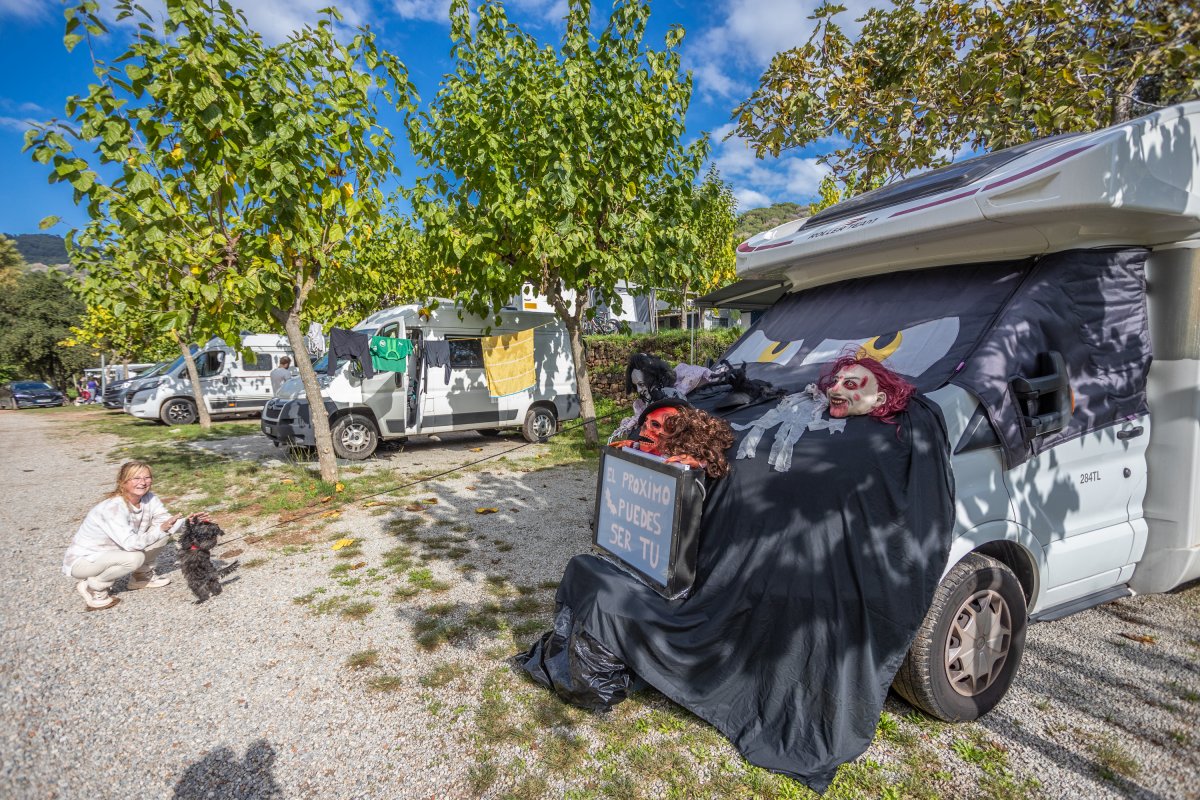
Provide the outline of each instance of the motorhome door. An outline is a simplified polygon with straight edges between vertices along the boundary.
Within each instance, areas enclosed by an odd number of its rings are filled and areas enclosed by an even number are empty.
[[[232,377],[232,398],[237,408],[249,410],[258,410],[264,407],[273,395],[270,380],[270,372],[276,366],[275,357],[271,352],[242,352],[240,369],[234,369]]]
[[[373,413],[379,425],[381,438],[393,438],[405,435],[407,411],[408,376],[406,372],[377,371],[372,378],[362,378],[362,394],[364,402]],[[382,326],[372,335],[396,338],[407,338],[403,321],[393,321]]]
[[[210,350],[199,355],[196,360],[196,364],[201,384],[203,398],[210,411],[222,409],[226,407],[230,400],[232,384],[230,374],[228,353],[218,350]]]

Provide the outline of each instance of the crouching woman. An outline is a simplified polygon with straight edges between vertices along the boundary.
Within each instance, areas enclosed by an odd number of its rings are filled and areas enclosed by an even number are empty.
[[[111,607],[119,601],[109,595],[109,588],[120,578],[130,574],[128,589],[157,588],[167,585],[171,579],[155,576],[154,569],[157,559],[169,536],[182,522],[182,518],[169,512],[159,498],[151,491],[152,475],[149,465],[140,461],[128,461],[119,470],[115,490],[90,510],[77,532],[64,557],[64,573],[78,581],[77,588],[89,611]],[[195,514],[194,518],[203,519],[205,514]]]

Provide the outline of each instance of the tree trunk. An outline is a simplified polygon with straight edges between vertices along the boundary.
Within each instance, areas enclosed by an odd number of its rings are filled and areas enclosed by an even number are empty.
[[[183,356],[188,375],[192,385],[194,402],[197,410],[199,423],[202,429],[209,429],[212,425],[212,419],[203,397],[203,390],[195,360],[188,344],[177,331],[172,331]]]
[[[321,479],[330,483],[336,483],[338,478],[336,458],[333,449],[328,417],[315,371],[308,356],[300,326],[299,312],[292,308],[284,321],[284,327],[305,391],[305,395],[309,405],[310,419],[313,428]]]
[[[576,378],[580,404],[580,410],[584,423],[585,440],[587,444],[594,446],[598,444],[598,433],[594,400],[592,393],[581,332],[581,326],[570,321],[566,321],[572,354],[576,368]]]

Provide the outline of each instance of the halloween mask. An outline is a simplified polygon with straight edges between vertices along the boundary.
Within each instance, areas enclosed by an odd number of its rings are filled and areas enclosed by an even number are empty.
[[[878,381],[869,369],[856,364],[852,364],[843,367],[837,372],[832,383],[826,391],[829,402],[829,415],[834,418],[844,418],[850,416],[865,415],[887,402],[887,396],[880,388]]]
[[[662,455],[659,451],[660,440],[664,433],[664,426],[667,420],[679,413],[679,408],[668,406],[656,409],[647,414],[639,432],[639,438],[645,443],[639,448],[646,452]]]
[[[643,371],[639,369],[634,369],[630,371],[630,378],[637,396],[645,402],[651,402],[652,398],[650,388],[647,384]]]

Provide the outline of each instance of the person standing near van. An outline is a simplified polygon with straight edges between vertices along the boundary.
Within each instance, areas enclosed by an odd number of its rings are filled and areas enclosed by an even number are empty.
[[[270,378],[272,389],[272,394],[277,395],[281,386],[287,379],[291,377],[291,361],[289,356],[284,356],[280,358],[278,366],[270,372]]]
[[[129,461],[122,465],[118,473],[116,487],[107,497],[89,511],[64,556],[63,572],[78,581],[76,589],[84,599],[88,611],[114,606],[117,600],[109,595],[108,589],[120,578],[129,575],[128,589],[160,588],[170,583],[170,578],[156,576],[154,569],[158,557],[170,534],[183,523],[183,518],[170,513],[159,498],[151,491],[152,477],[149,465],[140,461]],[[209,521],[206,513],[200,512],[187,517],[194,521]]]

